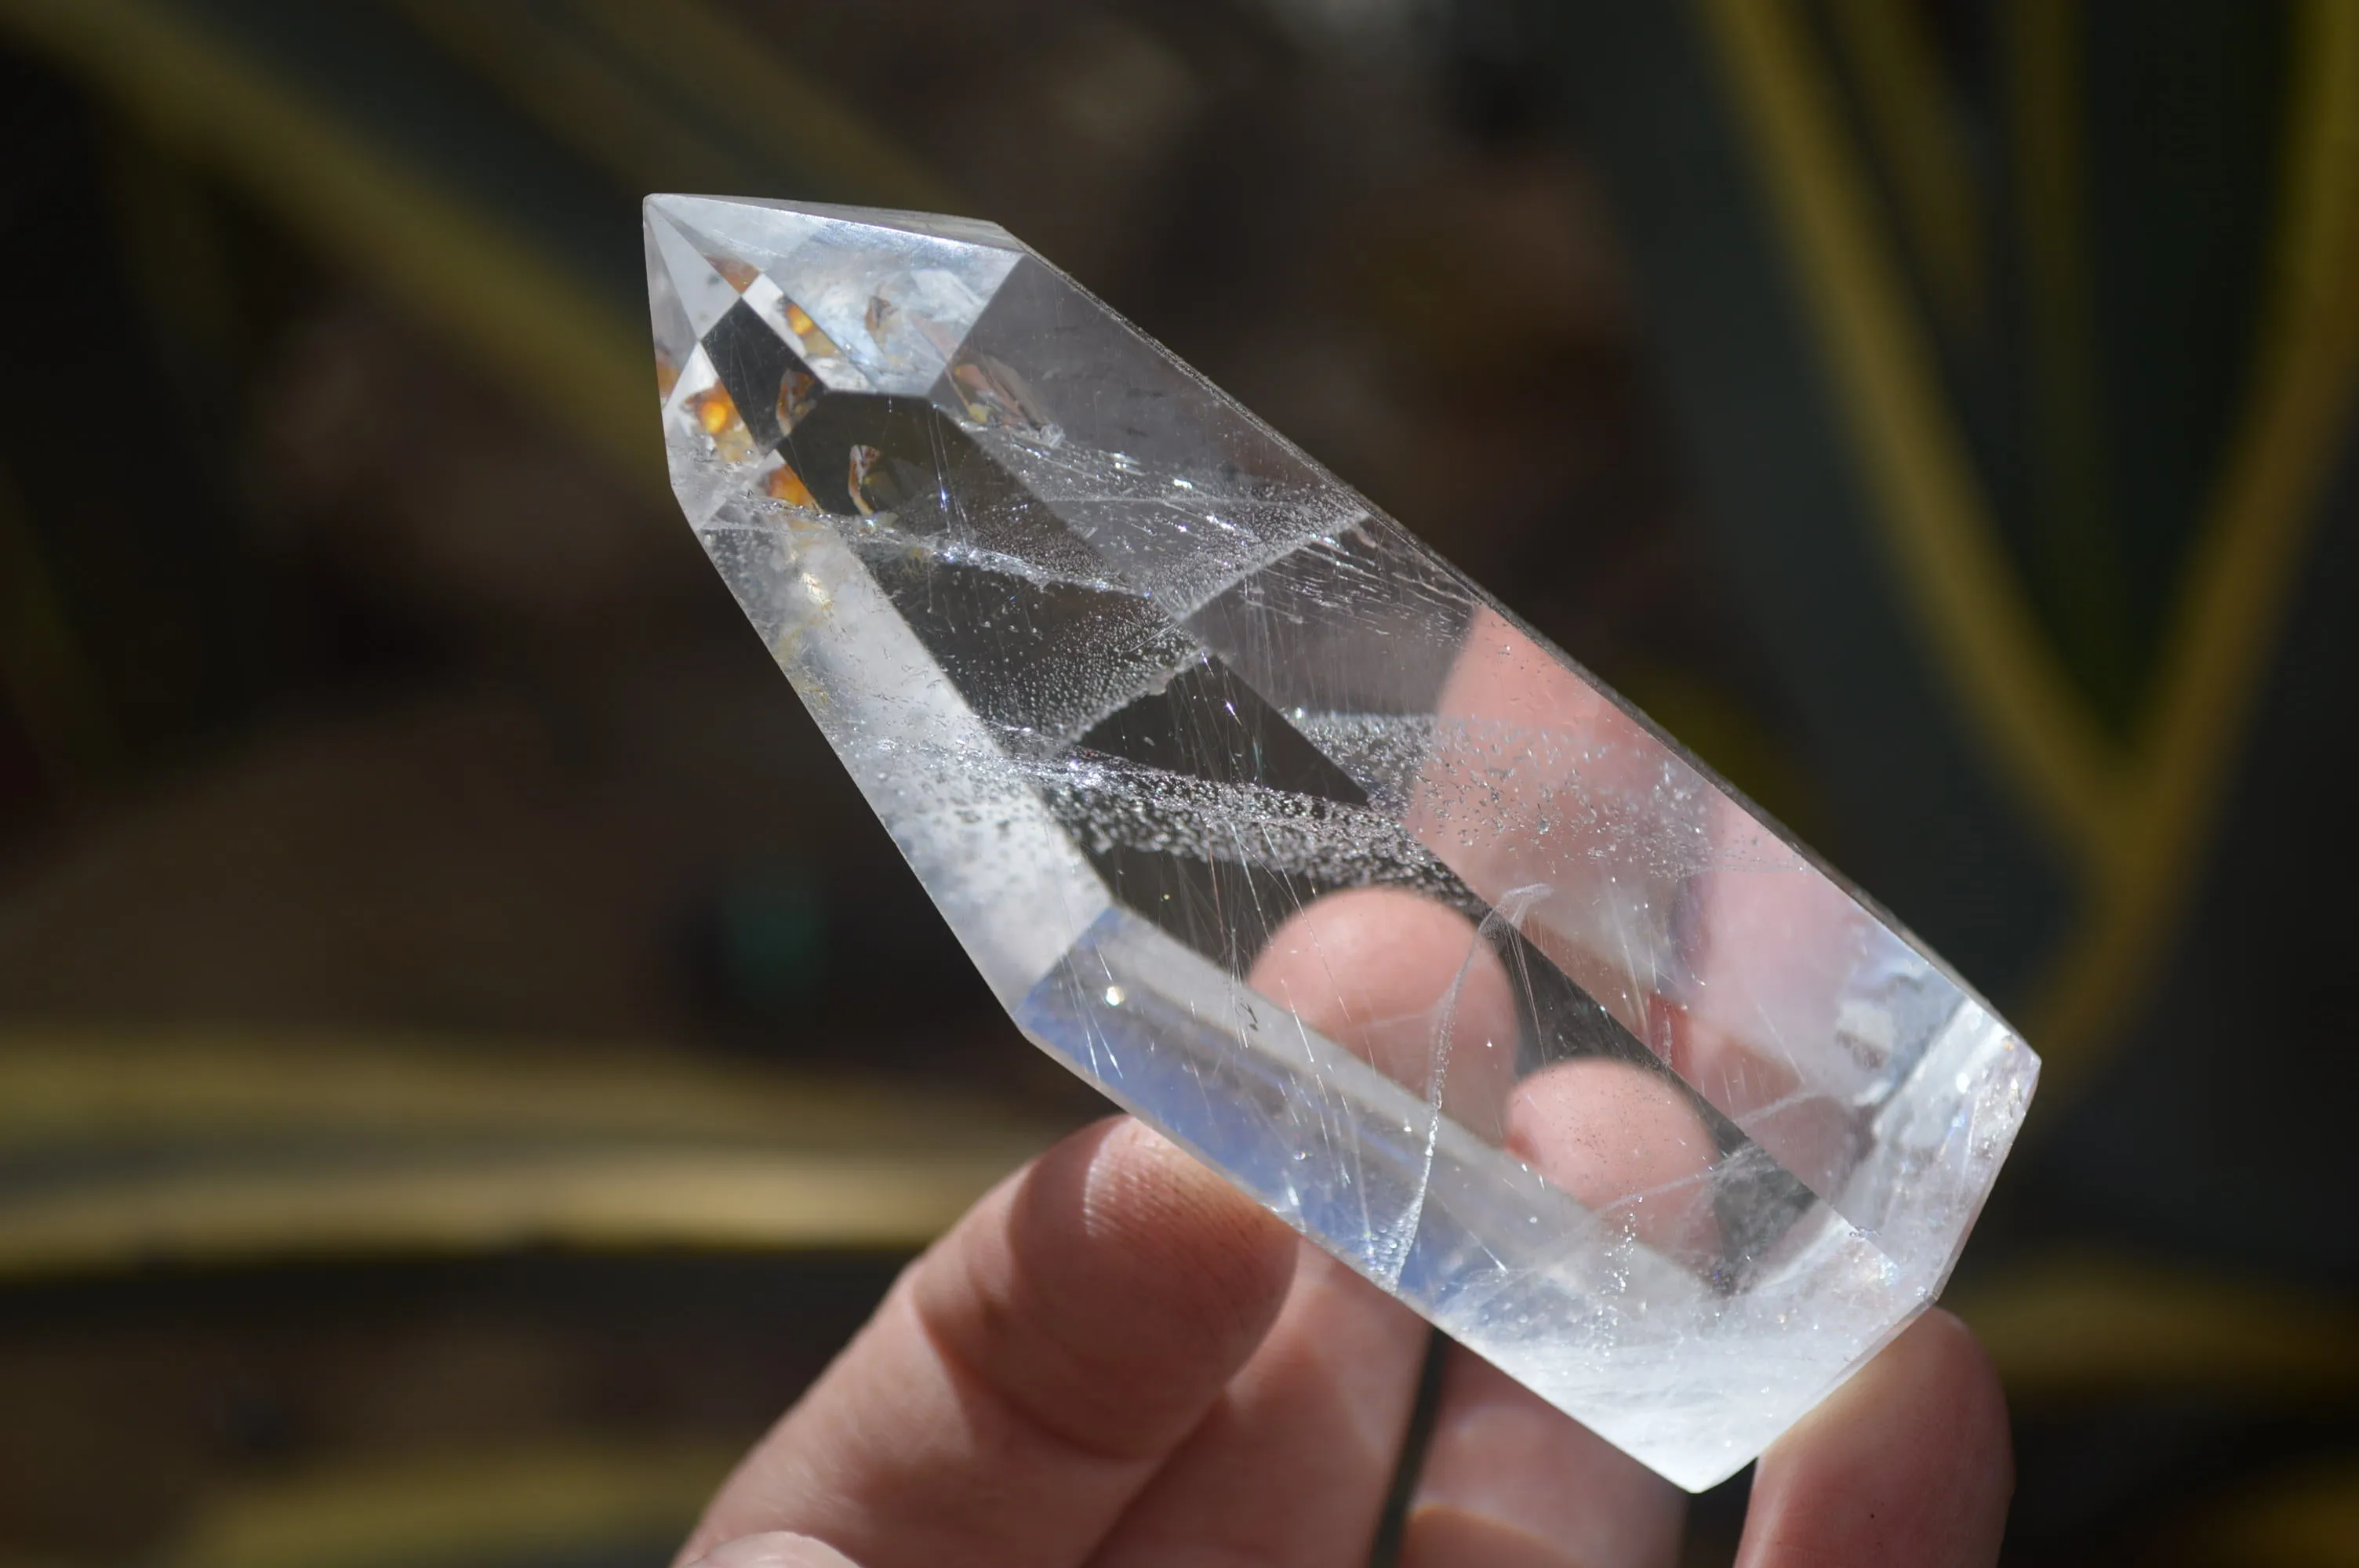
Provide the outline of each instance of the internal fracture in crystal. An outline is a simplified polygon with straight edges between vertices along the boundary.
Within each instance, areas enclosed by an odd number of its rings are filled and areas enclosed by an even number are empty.
[[[1364,1275],[1593,1429],[1683,1486],[1707,1487],[1750,1460],[1933,1300],[1956,1258],[2030,1100],[2038,1060],[1941,963],[1622,702],[1404,530],[999,228],[936,216],[662,195],[645,210],[658,388],[672,481],[688,518],[761,637],[993,988],[1027,1035]]]

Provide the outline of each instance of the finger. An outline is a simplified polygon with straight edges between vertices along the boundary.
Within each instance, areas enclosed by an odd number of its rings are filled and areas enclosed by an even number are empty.
[[[1327,1256],[1305,1245],[1287,1305],[1265,1343],[1174,1458],[1117,1526],[1094,1562],[1105,1567],[1182,1563],[1270,1563],[1299,1568],[1366,1563],[1408,1422],[1429,1330],[1420,1319]]]
[[[824,1543],[806,1535],[771,1532],[727,1542],[699,1560],[693,1568],[858,1568],[857,1564]]]
[[[1937,1309],[1930,1312],[1767,1451],[1759,1463],[1738,1568],[1837,1568],[1903,1563],[1935,1568],[1968,1568],[1997,1562],[2013,1482],[2013,1462],[2004,1396],[1987,1357],[1957,1318]]]
[[[1405,814],[1408,828],[1483,898],[1495,906],[1516,889],[1538,889],[1516,919],[1517,930],[1636,1037],[1647,1041],[1678,881],[1677,856],[1659,852],[1678,842],[1677,807],[1663,791],[1665,749],[1646,729],[1526,633],[1486,607],[1477,609],[1436,708],[1440,725]]]
[[[1507,1148],[1547,1178],[1635,1239],[1695,1267],[1706,1267],[1718,1251],[1720,1237],[1709,1177],[1719,1152],[1701,1118],[1680,1089],[1656,1074],[1625,1063],[1590,1056],[1565,1061],[1539,1070],[1516,1087],[1507,1112]]]
[[[1305,1247],[1286,1307],[1264,1343],[1180,1453],[1118,1526],[1098,1560],[1106,1564],[1209,1560],[1283,1563],[1293,1568],[1365,1562],[1412,1406],[1428,1331],[1411,1313],[1323,1255]],[[1301,909],[1274,935],[1247,978],[1252,987],[1449,1114],[1495,1130],[1513,1071],[1516,1015],[1506,970],[1471,921],[1446,907],[1397,889],[1360,889],[1332,894]]]
[[[1684,1496],[1646,1467],[1568,1418],[1481,1358],[1462,1349],[1453,1351],[1447,1366],[1428,1457],[1404,1527],[1399,1568],[1663,1568],[1677,1559],[1685,1509]]]
[[[1501,1116],[1514,1077],[1519,1025],[1512,987],[1498,954],[1462,914],[1401,889],[1372,887],[1331,893],[1299,911],[1274,935],[1250,972],[1249,984],[1417,1095],[1434,1102],[1477,1136],[1495,1144],[1502,1135]]]
[[[1874,998],[1851,994],[1862,979],[1873,985],[1883,968],[1875,954],[1891,941],[1849,895],[1810,870],[1798,851],[1770,836],[1732,802],[1721,800],[1708,815],[1719,865],[1690,880],[1688,893],[1691,935],[1689,978],[1678,1006],[1666,1006],[1655,1043],[1682,1076],[1788,1170],[1824,1196],[1841,1194],[1865,1143],[1854,1108],[1875,1093],[1897,1036]]]
[[[723,1488],[689,1550],[766,1530],[814,1535],[867,1568],[929,1568],[943,1563],[1036,1567],[1080,1562],[1209,1408],[1266,1331],[1288,1292],[1297,1243],[1281,1225],[1192,1159],[1133,1120],[1118,1118],[1068,1139],[991,1194],[905,1274],[861,1335]]]
[[[1860,970],[1874,971],[1882,933],[1857,903],[1630,715],[1506,619],[1484,608],[1474,614],[1438,705],[1440,735],[1413,793],[1406,825],[1481,896],[1496,903],[1516,889],[1538,889],[1516,919],[1521,935],[1773,1157],[1821,1195],[1840,1192],[1863,1145],[1850,1108],[1875,1082],[1891,1044],[1872,1006],[1845,1014],[1846,989]]]

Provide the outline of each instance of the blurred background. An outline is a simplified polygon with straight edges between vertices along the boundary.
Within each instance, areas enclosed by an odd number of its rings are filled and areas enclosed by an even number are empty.
[[[2015,1399],[2021,1476],[2010,1563],[2359,1563],[2358,835],[2343,819],[2358,732],[2359,5],[2332,0],[0,0],[0,1568],[660,1563],[730,1461],[832,1354],[904,1259],[1002,1171],[1101,1108],[999,1014],[706,566],[663,485],[635,206],[650,189],[767,194],[975,213],[1014,229],[1466,568],[1827,852],[2014,1014],[2049,1063],[2040,1101],[1950,1299],[1993,1346]],[[1699,1504],[1691,1560],[1728,1560],[1744,1480]]]

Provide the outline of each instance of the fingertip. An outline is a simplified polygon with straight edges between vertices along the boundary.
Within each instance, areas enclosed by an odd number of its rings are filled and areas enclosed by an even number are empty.
[[[1482,966],[1486,987],[1494,970],[1504,984],[1504,971],[1487,946],[1475,953],[1477,926],[1461,912],[1419,893],[1397,887],[1371,886],[1331,892],[1299,910],[1277,929],[1252,969],[1251,984],[1291,1008],[1321,1031],[1338,1034],[1393,1017],[1424,1013],[1456,985],[1471,963]]]
[[[1505,1097],[1513,1082],[1520,1026],[1513,987],[1503,961],[1473,921],[1454,908],[1403,888],[1374,886],[1332,892],[1294,913],[1275,933],[1249,972],[1248,984],[1422,1098],[1439,1093],[1445,1110],[1479,1137],[1496,1141]]]
[[[1677,1257],[1701,1260],[1715,1253],[1720,1238],[1709,1178],[1718,1150],[1702,1120],[1681,1092],[1666,1079],[1625,1063],[1591,1056],[1552,1064],[1516,1085],[1506,1116],[1506,1148],[1557,1186],[1650,1246]]]
[[[2005,1394],[1989,1356],[1960,1319],[1933,1307],[1763,1455],[1739,1568],[1768,1568],[1786,1563],[1841,1564],[1908,1562],[1967,1568],[1997,1561],[2015,1476]]]
[[[1949,1311],[1934,1305],[1795,1428],[1785,1441],[1820,1452],[1854,1450],[1901,1436],[1919,1447],[1973,1455],[1984,1472],[2003,1465],[2006,1490],[2012,1492],[2011,1429],[2003,1387],[1991,1356],[1964,1323]]]
[[[687,1568],[860,1568],[853,1561],[821,1541],[808,1535],[788,1532],[769,1532],[728,1541],[694,1560]]]
[[[1475,1563],[1557,1568],[1659,1568],[1677,1560],[1686,1504],[1679,1489],[1469,1351],[1455,1350],[1446,1370],[1430,1449],[1403,1534],[1402,1568],[1441,1568]]]
[[[1112,1455],[1155,1453],[1169,1446],[1259,1343],[1282,1304],[1294,1266],[1297,1238],[1274,1217],[1144,1124],[1124,1116],[1097,1124],[1052,1148],[998,1195],[1006,1209],[999,1222],[961,1227],[950,1250],[931,1257],[912,1274],[913,1301],[933,1334],[967,1367],[984,1377],[1006,1401],[1077,1446]]]
[[[1995,1363],[1985,1346],[1962,1319],[1943,1307],[1930,1306],[1887,1351],[1919,1363],[1919,1374],[1942,1379],[1953,1385],[1962,1404],[1992,1441],[2006,1444],[2011,1463],[2010,1424],[2003,1384]]]
[[[1088,1157],[1081,1206],[1081,1227],[1107,1268],[1129,1271],[1132,1288],[1142,1292],[1177,1288],[1183,1292],[1176,1306],[1217,1357],[1257,1344],[1283,1303],[1296,1266],[1299,1238],[1282,1221],[1192,1155],[1134,1117],[1110,1118]]]

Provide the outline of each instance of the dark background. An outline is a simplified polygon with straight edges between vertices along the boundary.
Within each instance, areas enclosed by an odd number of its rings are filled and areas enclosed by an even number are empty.
[[[2348,793],[2359,559],[2347,431],[2359,319],[2359,11],[2336,4],[1594,0],[862,0],[0,1],[0,1564],[596,1564],[659,1560],[725,1466],[838,1345],[903,1259],[1002,1170],[1100,1108],[1002,1018],[730,603],[663,489],[635,211],[647,189],[755,193],[963,211],[1002,222],[1401,518],[1829,853],[2017,1018],[2049,1078],[1951,1300],[1992,1345],[2017,1405],[2022,1478],[2010,1562],[2359,1563],[2359,1227],[2349,1127],[2359,1060]],[[1698,1508],[1693,1560],[1727,1559],[1743,1478]]]

